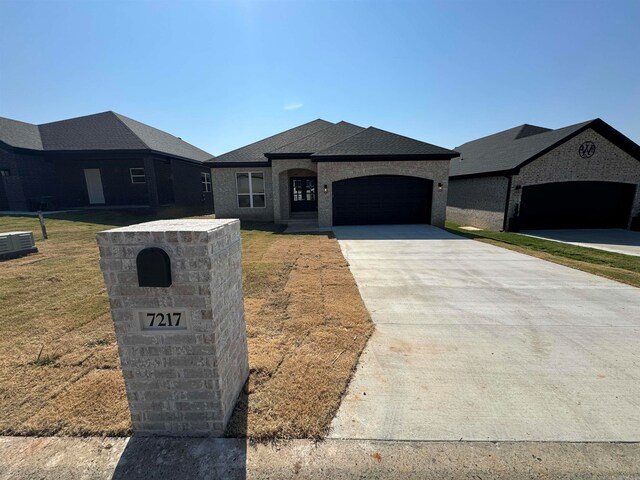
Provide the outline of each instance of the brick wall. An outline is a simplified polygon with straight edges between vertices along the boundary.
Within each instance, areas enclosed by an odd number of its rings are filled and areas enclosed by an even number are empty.
[[[270,167],[233,167],[229,168],[211,168],[213,189],[214,207],[215,214],[217,218],[238,218],[242,220],[271,222],[274,221],[274,207],[273,196],[272,175]],[[265,199],[266,207],[262,208],[239,208],[238,203],[236,184],[236,173],[242,173],[245,172],[263,172],[265,183]]]
[[[509,219],[514,215],[516,205],[520,203],[522,189],[517,187],[523,187],[529,185],[553,182],[576,181],[602,181],[640,184],[640,160],[632,157],[596,132],[592,129],[588,129],[527,165],[521,168],[518,175],[513,176],[509,206]],[[595,142],[596,150],[592,157],[585,159],[579,156],[579,146],[586,141]],[[632,211],[631,218],[640,212],[640,193],[638,188]]]
[[[108,290],[124,378],[135,432],[141,434],[170,435],[222,435],[237,398],[248,376],[247,348],[242,286],[239,222],[235,220],[165,220],[111,230],[97,234],[104,279]],[[145,247],[161,247],[170,256],[173,282],[170,287],[139,287],[136,266],[136,256]],[[188,309],[192,313],[188,331],[142,331],[138,310]]]
[[[451,179],[449,183],[449,189],[447,203],[447,220],[462,225],[469,225],[479,228],[493,230],[501,230],[503,226],[504,215],[506,204],[506,198],[508,186],[508,178],[503,176],[497,177],[485,177],[462,179]]]
[[[449,160],[439,160],[435,161],[400,161],[318,162],[318,199],[319,225],[324,228],[332,225],[333,210],[332,199],[332,182],[355,177],[374,175],[405,175],[433,180],[432,206],[431,223],[437,226],[444,226],[445,221],[448,184],[449,166]],[[329,192],[325,194],[322,189],[325,184],[329,187]],[[438,191],[438,183],[443,183],[443,192]]]

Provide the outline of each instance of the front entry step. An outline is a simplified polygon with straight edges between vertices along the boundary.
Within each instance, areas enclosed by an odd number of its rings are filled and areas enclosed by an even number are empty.
[[[290,220],[307,219],[313,219],[317,220],[318,218],[318,212],[316,211],[312,211],[308,212],[291,212],[290,216]]]

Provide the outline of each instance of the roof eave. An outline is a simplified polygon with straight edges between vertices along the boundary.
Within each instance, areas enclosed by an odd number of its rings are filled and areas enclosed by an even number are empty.
[[[205,160],[199,160],[150,149],[75,149],[73,150],[53,150],[35,151],[41,153],[42,153],[48,156],[67,155],[106,155],[110,154],[125,155],[153,155],[165,157],[199,165],[204,165]]]
[[[591,128],[627,153],[640,161],[640,146],[620,132],[599,118],[596,118],[540,151],[524,160],[511,169],[482,172],[478,172],[456,175],[451,175],[450,178],[457,179],[492,176],[513,175],[518,173],[520,169],[578,135]]]
[[[45,153],[45,151],[41,149],[34,149],[25,147],[21,147],[10,144],[0,140],[0,145],[4,147],[13,151],[21,152],[26,153],[35,153],[40,154]]]
[[[487,177],[500,176],[509,176],[518,174],[519,170],[518,167],[514,169],[493,171],[472,173],[468,174],[450,175],[449,178],[455,180],[471,178]]]
[[[622,150],[640,161],[640,146],[620,132],[599,118],[596,118],[556,142],[533,155],[522,162],[514,168],[517,170],[525,166],[578,135],[591,128]]]
[[[408,160],[417,161],[440,160],[450,160],[453,158],[460,156],[460,154],[456,152],[451,153],[431,154],[395,154],[373,155],[311,155],[310,158],[315,162],[329,162],[352,161],[399,161]]]
[[[210,161],[206,164],[211,168],[244,168],[251,167],[249,168],[257,167],[266,168],[271,167],[271,162],[269,159],[268,161],[254,162],[222,162]]]
[[[314,152],[307,152],[303,153],[266,153],[263,155],[270,160],[277,159],[306,159],[312,156]]]

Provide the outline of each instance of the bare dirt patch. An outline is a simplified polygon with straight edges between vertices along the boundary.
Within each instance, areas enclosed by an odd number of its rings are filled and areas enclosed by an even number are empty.
[[[39,254],[0,263],[0,352],[0,434],[23,435],[128,435],[132,431],[106,292],[99,268],[95,233],[103,229],[148,220],[144,218],[110,213],[78,213],[47,221],[50,240],[37,242]],[[373,328],[356,286],[336,240],[320,235],[283,235],[274,228],[243,228],[243,268],[251,377],[228,428],[228,436],[247,436],[254,439],[322,437],[326,432],[362,350]],[[39,233],[37,219],[22,217],[0,217],[0,231],[30,230]]]

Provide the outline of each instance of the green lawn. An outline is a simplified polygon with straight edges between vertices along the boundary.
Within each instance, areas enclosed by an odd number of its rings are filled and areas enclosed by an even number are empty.
[[[552,241],[535,238],[511,232],[499,232],[486,230],[470,231],[461,229],[459,225],[447,222],[446,229],[451,232],[472,239],[502,247],[601,276],[635,286],[640,288],[640,257],[632,256]]]

